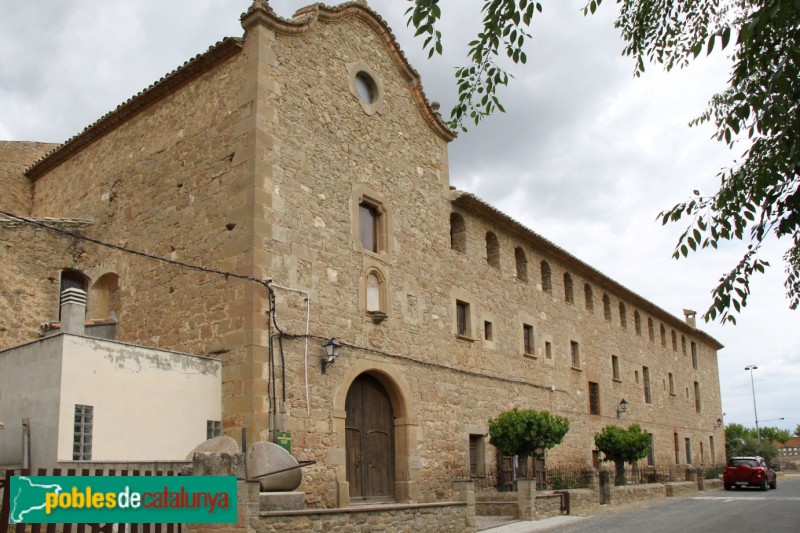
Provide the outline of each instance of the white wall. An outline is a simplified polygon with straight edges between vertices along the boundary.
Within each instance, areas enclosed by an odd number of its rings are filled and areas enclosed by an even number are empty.
[[[52,466],[56,453],[56,438],[58,427],[59,384],[61,377],[61,337],[53,337],[39,340],[0,352],[0,420],[5,422],[6,428],[0,432],[0,465],[22,465],[22,418],[29,418],[31,431],[31,461],[34,468]]]
[[[64,349],[61,376],[60,419],[57,456],[59,461],[72,461],[73,418],[76,404],[91,405],[94,409],[92,461],[183,460],[194,447],[206,440],[206,420],[221,420],[221,362],[184,354],[156,350],[104,340],[62,334]]]

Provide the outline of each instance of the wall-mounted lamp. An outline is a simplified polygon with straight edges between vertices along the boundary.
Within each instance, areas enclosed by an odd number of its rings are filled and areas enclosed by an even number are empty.
[[[721,418],[717,418],[715,423],[717,428],[723,427],[722,426],[723,423]]]
[[[321,361],[321,365],[322,373],[325,374],[328,367],[334,363],[336,359],[339,355],[340,349],[342,345],[337,339],[331,338],[324,346],[326,353],[327,357]]]
[[[628,408],[628,402],[623,398],[618,405],[617,410],[617,417],[620,418],[622,414],[626,412]]]

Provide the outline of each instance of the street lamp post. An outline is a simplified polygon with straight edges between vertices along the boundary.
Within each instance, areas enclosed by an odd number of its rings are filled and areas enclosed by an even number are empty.
[[[751,386],[753,398],[755,424],[757,432],[757,439],[760,443],[760,432],[757,413],[756,404],[756,400],[754,387],[753,370],[759,368],[755,365],[750,365],[744,368],[746,371],[750,371],[751,381]]]

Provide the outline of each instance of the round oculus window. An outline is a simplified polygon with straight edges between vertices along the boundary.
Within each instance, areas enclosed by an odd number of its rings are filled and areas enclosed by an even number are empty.
[[[375,100],[376,88],[375,83],[371,77],[366,73],[360,70],[355,77],[355,86],[359,95],[364,102],[368,104],[373,104]]]

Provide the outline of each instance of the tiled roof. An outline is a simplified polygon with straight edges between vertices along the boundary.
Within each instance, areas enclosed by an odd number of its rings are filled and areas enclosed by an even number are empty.
[[[31,166],[26,172],[29,178],[34,180],[56,167],[70,157],[164,97],[211,68],[241,50],[243,41],[237,38],[226,38],[212,46],[206,52],[196,56],[123,103],[56,148]]]

